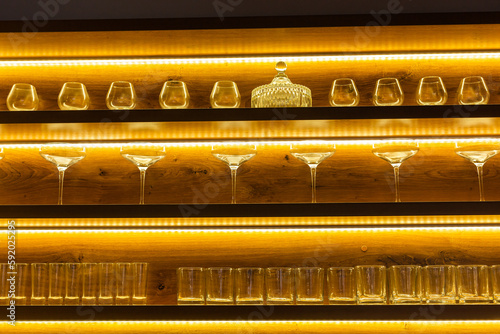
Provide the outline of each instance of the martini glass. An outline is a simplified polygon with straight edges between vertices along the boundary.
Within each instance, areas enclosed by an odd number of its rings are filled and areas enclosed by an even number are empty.
[[[389,144],[386,142],[382,142],[373,144],[373,148],[372,153],[376,156],[388,162],[392,166],[394,171],[395,193],[395,202],[401,202],[399,188],[399,170],[402,163],[417,154],[419,150],[418,142],[409,141],[411,142],[396,142],[393,144]]]
[[[222,161],[228,165],[231,171],[232,197],[231,203],[234,204],[236,203],[236,189],[237,171],[240,166],[245,162],[249,160],[255,156],[257,152],[256,145],[252,144],[219,144],[212,146],[212,155],[218,159]]]
[[[484,164],[491,158],[496,155],[500,152],[500,144],[488,144],[466,145],[461,145],[460,143],[456,143],[455,153],[460,156],[466,159],[472,163],[476,166],[479,184],[480,201],[485,201],[484,194],[483,169]]]
[[[123,157],[131,162],[139,168],[140,174],[140,200],[139,204],[144,204],[144,196],[145,188],[146,172],[148,168],[165,157],[166,155],[165,146],[155,144],[151,143],[141,143],[137,144],[131,144],[122,146],[120,153]]]
[[[58,205],[62,205],[63,193],[63,186],[65,171],[70,167],[86,157],[85,147],[83,146],[68,144],[47,144],[40,147],[40,155],[48,161],[55,165],[57,167],[59,174],[59,186]]]
[[[318,165],[326,159],[330,157],[335,153],[336,149],[335,144],[331,143],[309,142],[302,142],[300,143],[295,143],[290,145],[290,151],[291,155],[303,162],[307,164],[310,168],[311,176],[312,198],[312,203],[316,203],[316,172]]]

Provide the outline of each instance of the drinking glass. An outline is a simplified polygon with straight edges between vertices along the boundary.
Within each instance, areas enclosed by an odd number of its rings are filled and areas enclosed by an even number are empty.
[[[375,304],[386,304],[386,270],[385,266],[379,266],[363,265],[361,266],[356,266],[357,300],[360,304],[368,303]]]
[[[133,290],[132,305],[143,305],[147,303],[147,291],[148,269],[148,263],[140,262],[136,262],[138,263],[133,263]]]
[[[329,97],[330,105],[333,107],[342,107],[357,106],[360,100],[360,96],[354,81],[348,78],[342,78],[334,80],[332,86]]]
[[[448,96],[447,92],[440,76],[428,76],[420,79],[418,88],[416,94],[416,100],[419,105],[443,105],[446,103]]]
[[[234,304],[234,289],[233,268],[215,267],[213,268],[206,268],[206,304]]]
[[[328,269],[327,273],[328,289],[328,297],[330,304],[356,304],[356,294],[355,275],[355,271],[353,267],[332,267]]]
[[[61,263],[49,263],[49,290],[48,305],[62,305],[65,293],[66,280],[65,269],[65,264]]]
[[[374,105],[379,106],[397,106],[402,105],[404,99],[404,95],[402,90],[398,79],[394,78],[382,78],[377,81],[375,91],[373,95],[373,101]]]
[[[403,162],[417,154],[419,150],[419,146],[418,142],[412,141],[402,141],[398,142],[389,143],[385,142],[378,142],[373,144],[372,153],[376,156],[388,162],[393,168],[394,173],[395,195],[395,202],[401,202],[399,189],[400,187],[400,167]]]
[[[1,263],[0,266],[0,280],[1,278],[0,285],[0,305],[9,305],[10,300],[9,296],[10,284],[10,281],[7,280],[11,277],[9,273],[13,271],[10,267],[8,263]]]
[[[38,109],[39,105],[39,99],[35,88],[33,85],[21,83],[18,83],[13,85],[9,94],[7,98],[7,106],[10,111],[34,111]]]
[[[97,305],[97,297],[99,289],[99,265],[96,263],[83,263],[82,266],[82,305]]]
[[[239,92],[238,88],[235,82],[231,81],[217,81],[214,86],[210,96],[210,101],[212,108],[239,108],[241,101],[241,96]]]
[[[294,277],[292,268],[286,267],[272,267],[270,268],[266,268],[266,276],[265,280],[267,295],[267,304],[293,304],[294,300]]]
[[[115,110],[134,109],[136,105],[137,101],[136,95],[134,87],[131,82],[121,81],[114,81],[111,85],[108,91],[106,99],[106,105],[108,109]]]
[[[295,143],[290,145],[290,151],[291,155],[308,165],[310,169],[311,175],[312,203],[316,203],[316,173],[318,165],[326,159],[332,156],[336,151],[336,146],[332,143],[315,141],[313,142],[304,141],[304,142]]]
[[[114,304],[115,298],[116,277],[115,264],[113,263],[99,263],[100,288],[99,303],[101,305],[110,305]]]
[[[421,270],[420,266],[412,265],[398,265],[389,267],[390,287],[390,301],[392,304],[409,303],[422,303],[422,297]]]
[[[454,304],[456,301],[456,270],[455,266],[449,265],[431,265],[422,268],[423,284],[424,299],[427,303]]]
[[[296,269],[296,304],[322,304],[323,302],[324,271],[323,268],[315,267],[302,267]]]
[[[237,268],[235,271],[235,288],[236,286],[235,298],[236,304],[263,304],[264,286],[264,270],[261,268]]]
[[[487,104],[489,100],[490,96],[487,86],[484,80],[481,76],[470,76],[462,79],[459,86],[458,91],[458,101],[460,105],[480,105]]]
[[[80,305],[81,285],[81,263],[66,263],[66,296],[64,300],[66,305]]]
[[[231,203],[234,204],[236,203],[236,191],[237,171],[240,166],[245,162],[249,160],[254,157],[257,153],[256,145],[252,144],[236,143],[221,143],[223,144],[213,145],[212,148],[212,154],[213,156],[227,164],[230,169],[231,173],[232,197]]]
[[[139,169],[140,173],[140,199],[139,204],[144,204],[144,197],[146,176],[146,172],[149,167],[166,157],[165,146],[155,144],[151,143],[133,143],[121,147],[120,154],[126,159],[131,162]]]
[[[40,147],[40,155],[48,161],[55,165],[58,170],[59,174],[59,186],[58,205],[63,205],[63,186],[65,171],[70,167],[86,157],[86,150],[84,146],[81,146],[69,144],[47,144]]]
[[[181,81],[168,81],[164,83],[164,84],[160,94],[159,99],[160,104],[163,109],[184,109],[188,107],[190,99],[190,97],[185,83]]]
[[[457,142],[456,145],[455,153],[460,156],[474,164],[476,167],[477,175],[478,177],[480,201],[485,201],[484,191],[483,170],[483,166],[488,160],[496,155],[500,152],[500,144],[491,143],[487,143],[471,145],[466,143],[461,143]]]
[[[492,283],[492,290],[494,303],[499,304],[500,302],[500,265],[494,265],[491,267]]]
[[[48,263],[32,263],[31,266],[32,276],[31,274],[32,290],[31,305],[45,305],[46,303],[48,289],[47,285],[48,279]]]
[[[0,160],[1,160],[3,159],[5,155],[4,152],[4,148],[0,146]]]
[[[133,268],[131,263],[116,263],[116,296],[115,300],[117,305],[129,305],[131,300],[132,293],[133,275]]]
[[[16,305],[27,305],[27,279],[29,274],[27,269],[29,268],[27,263],[16,263],[15,266],[15,298],[14,298]]]
[[[205,304],[205,282],[204,269],[199,267],[186,267],[182,268],[177,268],[177,300],[178,304]]]
[[[487,303],[491,301],[489,282],[489,271],[487,266],[483,265],[459,265],[457,268],[457,292],[460,303]]]
[[[84,84],[76,82],[68,82],[64,84],[58,97],[58,105],[61,110],[87,110],[90,105],[90,99],[86,88]]]

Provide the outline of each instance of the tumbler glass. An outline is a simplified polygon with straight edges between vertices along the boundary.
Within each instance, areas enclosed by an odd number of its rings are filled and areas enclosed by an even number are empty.
[[[184,109],[188,107],[190,99],[190,97],[185,83],[181,81],[169,81],[165,82],[159,97],[160,106],[164,109]]]
[[[234,285],[233,270],[232,268],[218,267],[212,268],[206,268],[206,304],[234,304]]]
[[[27,284],[29,272],[28,271],[28,264],[24,263],[16,263],[15,268],[15,298],[14,298],[16,305],[27,305]]]
[[[266,277],[265,281],[267,294],[267,304],[293,304],[294,300],[294,277],[292,268],[286,267],[272,267],[270,268],[266,268]]]
[[[97,298],[99,291],[99,265],[96,263],[83,263],[82,266],[82,305],[97,305]]]
[[[357,301],[361,304],[365,303],[380,304],[386,304],[386,270],[385,266],[375,265],[377,266],[365,265],[360,266],[356,266]]]
[[[392,304],[413,303],[417,304],[422,302],[422,294],[421,271],[420,266],[414,265],[397,265],[389,267],[390,285],[390,301]]]
[[[355,268],[351,267],[332,267],[328,269],[327,273],[328,289],[328,297],[330,304],[355,304],[356,302]]]
[[[147,304],[147,291],[148,269],[148,263],[140,262],[136,262],[138,263],[133,263],[133,292],[132,303],[135,305],[143,305]]]
[[[62,305],[64,300],[66,282],[66,278],[65,271],[66,268],[64,263],[49,263],[49,290],[48,305]]]
[[[235,298],[236,304],[263,304],[264,286],[264,270],[261,268],[237,268],[235,271],[235,285],[236,289],[235,294]]]
[[[456,303],[456,270],[455,266],[449,265],[432,265],[422,268],[424,299],[427,303],[452,304]]]
[[[483,265],[461,265],[457,267],[457,286],[459,303],[487,303],[492,301],[489,284],[489,270],[487,266]]]
[[[323,268],[315,267],[302,267],[296,269],[296,304],[323,304],[324,271]]]
[[[48,279],[49,273],[48,264],[46,263],[31,263],[32,276],[31,274],[32,290],[31,305],[45,305],[47,301],[48,284]]]
[[[132,293],[133,277],[133,268],[131,263],[116,263],[116,296],[115,300],[117,305],[129,305],[131,301]]]
[[[177,269],[177,304],[205,304],[205,282],[204,269],[200,267],[185,267]]]
[[[9,272],[13,272],[14,271],[10,269],[10,267],[8,263],[1,263],[0,266],[0,280],[1,278],[0,285],[0,305],[9,305],[10,300],[9,295],[10,285],[10,281],[8,280],[10,276]]]
[[[98,301],[100,305],[113,305],[115,301],[115,297],[116,291],[115,292],[116,284],[116,279],[115,264],[113,263],[99,263],[100,288],[100,292]]]
[[[493,299],[494,303],[499,304],[500,304],[500,265],[494,265],[491,267],[492,281],[492,287]]]
[[[81,287],[81,263],[66,263],[66,296],[64,301],[66,305],[80,305]]]

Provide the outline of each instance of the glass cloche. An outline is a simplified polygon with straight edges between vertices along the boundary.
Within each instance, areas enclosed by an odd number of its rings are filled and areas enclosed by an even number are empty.
[[[274,78],[270,84],[263,85],[256,88],[252,91],[251,106],[253,108],[264,108],[287,107],[310,107],[312,104],[311,90],[304,86],[292,83],[285,73],[287,66],[285,62],[279,61],[275,67],[278,73]]]

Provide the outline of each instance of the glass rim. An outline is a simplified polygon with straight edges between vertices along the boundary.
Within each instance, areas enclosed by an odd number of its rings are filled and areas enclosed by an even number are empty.
[[[473,268],[488,268],[488,265],[473,264],[471,265],[458,265],[455,267],[460,268],[464,268],[468,267]]]
[[[385,265],[358,265],[354,267],[357,268],[378,268],[380,269],[385,268],[386,270],[387,266]]]
[[[133,87],[133,84],[131,82],[125,81],[115,81],[111,83],[110,87],[116,87],[114,86],[121,87]]]
[[[206,269],[207,271],[211,271],[224,270],[231,271],[234,269],[231,267],[207,267]]]
[[[256,271],[257,270],[261,271],[265,268],[259,267],[239,267],[234,269],[237,271],[243,271],[243,270],[245,271],[252,270]]]
[[[337,84],[338,85],[353,85],[355,88],[355,81],[353,79],[349,78],[338,78],[340,79],[335,79],[332,84],[332,88],[333,87]],[[343,81],[346,83],[339,83],[337,82],[342,82]]]
[[[428,80],[436,80],[436,81],[441,83],[442,82],[442,78],[439,76],[425,76],[420,79],[420,83],[421,83]]]
[[[180,271],[202,271],[206,268],[202,267],[179,267],[175,270]]]
[[[12,85],[12,88],[26,88],[35,89],[35,86],[31,84],[25,83],[16,83]]]
[[[468,76],[470,77],[465,77],[460,81],[463,83],[474,83],[479,82],[484,83],[484,78],[481,76]]]
[[[223,80],[215,82],[214,87],[218,86],[227,87],[237,87],[237,86],[236,82],[228,80]]]
[[[399,269],[406,268],[420,268],[423,266],[419,265],[393,265],[389,267],[389,269],[394,268],[398,269],[399,267]]]
[[[166,81],[165,81],[164,85],[174,84],[177,85],[186,86],[186,83],[184,81],[176,80],[168,80]]]
[[[340,269],[345,270],[347,269],[352,270],[356,268],[354,267],[349,267],[345,266],[347,267],[329,267],[326,269],[330,270],[334,270],[332,269],[338,270]]]
[[[448,265],[445,264],[441,265],[428,265],[421,267],[424,268],[442,268],[440,267],[448,268],[453,267],[453,268],[457,266],[453,265]]]
[[[377,80],[377,85],[397,84],[399,87],[399,80],[397,78],[389,77],[387,78],[381,78]]]

